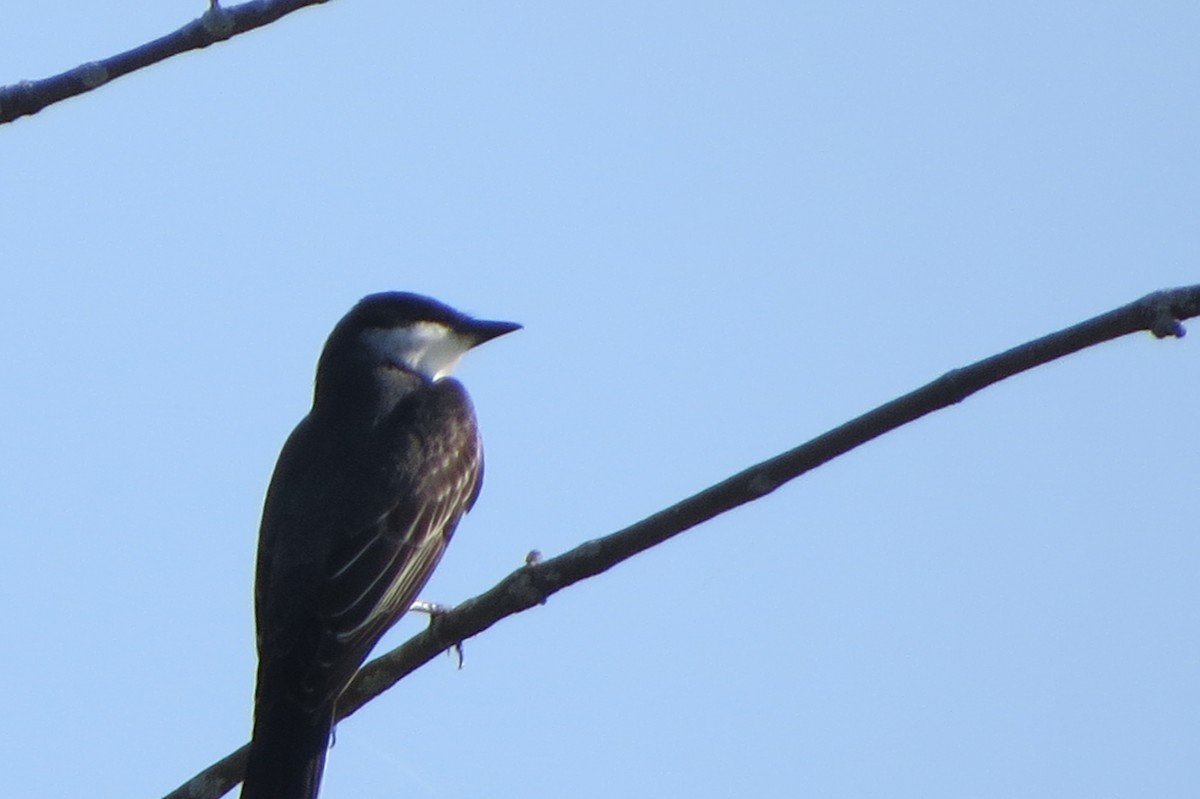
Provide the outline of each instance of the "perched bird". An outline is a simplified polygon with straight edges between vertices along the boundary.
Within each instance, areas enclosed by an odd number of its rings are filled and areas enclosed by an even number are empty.
[[[366,296],[335,326],[318,361],[312,409],[291,434],[281,452],[266,497],[260,531],[255,594],[258,664],[253,735],[242,799],[312,799],[317,796],[337,700],[377,640],[406,611],[438,563],[462,515],[471,508],[480,490],[483,465],[481,443],[471,402],[461,383],[447,376],[468,349],[521,327],[516,323],[475,320],[435,300],[415,294],[392,292]]]

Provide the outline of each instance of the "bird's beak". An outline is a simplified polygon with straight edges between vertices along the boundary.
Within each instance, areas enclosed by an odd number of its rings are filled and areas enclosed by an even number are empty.
[[[495,338],[522,328],[520,324],[502,321],[472,320],[469,328],[464,331],[474,342],[472,346],[476,346]]]

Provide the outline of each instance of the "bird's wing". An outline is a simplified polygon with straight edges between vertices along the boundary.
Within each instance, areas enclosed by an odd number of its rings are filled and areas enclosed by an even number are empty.
[[[435,435],[422,435],[422,413],[404,426],[405,446],[412,447],[402,460],[407,466],[393,486],[385,509],[373,522],[347,535],[342,535],[330,551],[318,606],[324,629],[316,659],[302,689],[308,701],[318,704],[337,698],[379,637],[408,609],[438,563],[460,518],[475,500],[481,480],[482,451],[469,405],[463,394],[460,403],[442,400]]]

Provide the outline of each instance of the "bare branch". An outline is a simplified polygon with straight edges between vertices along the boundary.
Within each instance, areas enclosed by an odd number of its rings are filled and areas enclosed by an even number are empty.
[[[622,530],[588,542],[549,560],[532,559],[486,592],[434,617],[426,630],[363,667],[339,702],[338,719],[345,718],[414,670],[455,645],[486,630],[500,620],[540,604],[557,591],[599,573],[698,524],[769,493],[785,483],[866,442],[929,413],[957,403],[981,389],[1019,373],[1099,343],[1142,330],[1159,337],[1182,337],[1185,333],[1180,321],[1200,315],[1200,285],[1154,293],[1120,308],[946,374],[924,386],[844,424],[800,446],[754,466]],[[247,747],[242,747],[170,794],[165,799],[214,799],[232,788],[241,778]]]
[[[324,3],[328,0],[255,0],[225,9],[213,0],[208,11],[198,18],[171,33],[138,47],[103,60],[89,62],[49,78],[0,86],[0,124],[10,122],[22,116],[33,114],[54,103],[92,90],[124,75],[187,51],[204,48],[233,36],[265,25],[303,7]]]

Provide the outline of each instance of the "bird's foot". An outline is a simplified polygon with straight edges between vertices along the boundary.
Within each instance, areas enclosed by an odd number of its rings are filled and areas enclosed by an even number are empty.
[[[452,610],[450,606],[418,599],[410,605],[409,611],[427,614],[430,618],[430,625],[434,624],[437,618]],[[461,641],[453,644],[446,652],[455,654],[457,661],[457,669],[462,670],[465,662],[463,645]]]

